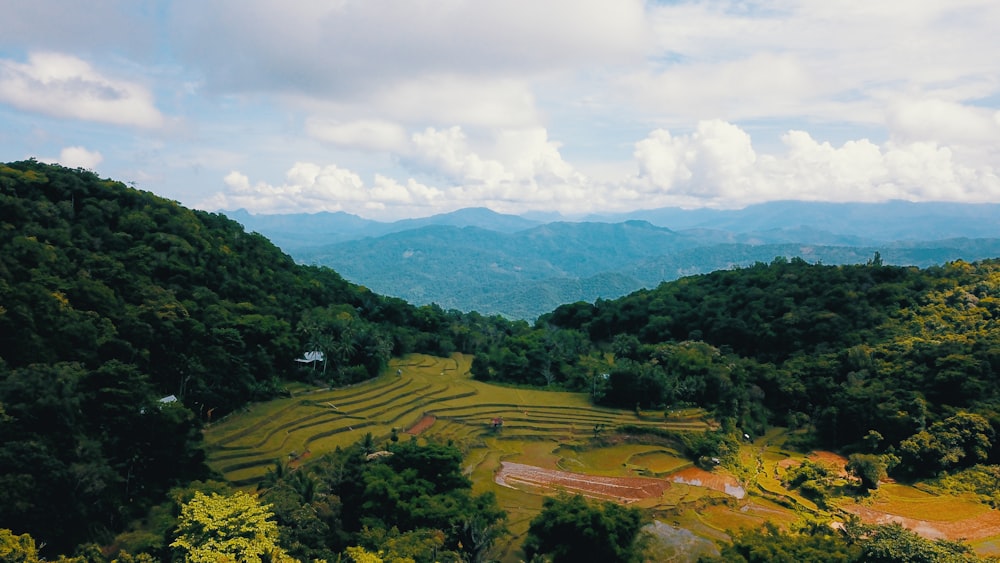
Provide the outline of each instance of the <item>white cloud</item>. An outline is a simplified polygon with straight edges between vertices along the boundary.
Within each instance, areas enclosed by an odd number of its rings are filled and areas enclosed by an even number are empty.
[[[409,210],[418,209],[428,214],[472,206],[487,205],[501,211],[519,211],[535,206],[572,207],[587,197],[589,188],[585,178],[560,156],[557,144],[549,140],[544,129],[504,130],[483,145],[484,155],[472,149],[462,128],[454,127],[441,130],[430,128],[412,135],[403,155],[423,175],[437,178],[446,184],[441,187],[430,186],[413,178],[401,180],[377,173],[369,186],[357,174],[334,165],[323,166],[311,163],[298,162],[287,172],[284,184],[274,185],[262,182],[253,185],[243,173],[233,171],[224,179],[228,189],[200,203],[199,207],[210,209],[246,208],[257,212],[346,211],[367,215],[374,213],[382,217],[404,217]]]
[[[996,45],[996,22],[1000,21],[1000,5],[982,0],[942,3],[924,2],[837,0],[826,2],[794,2],[781,0],[757,7],[737,2],[685,2],[650,5],[649,17],[656,32],[659,55],[651,58],[647,68],[627,71],[628,80],[618,94],[622,100],[634,100],[666,122],[681,124],[691,116],[731,120],[797,117],[854,123],[882,122],[886,103],[903,91],[918,97],[931,96],[955,102],[988,96],[998,91],[998,62],[986,45]]]
[[[229,188],[200,206],[212,209],[247,208],[254,212],[329,211],[342,210],[383,219],[445,212],[464,207],[485,205],[501,212],[554,211],[570,214],[668,206],[736,208],[777,198],[821,201],[883,201],[894,199],[921,201],[995,201],[1000,199],[1000,181],[990,161],[976,160],[981,154],[926,141],[889,141],[880,145],[863,138],[836,145],[818,141],[805,131],[791,130],[781,137],[781,151],[759,153],[745,129],[721,120],[705,120],[692,133],[676,135],[659,128],[635,144],[634,159],[638,174],[615,182],[591,180],[564,159],[544,128],[502,130],[489,140],[480,139],[476,148],[461,128],[427,129],[412,135],[405,157],[421,174],[437,179],[437,185],[379,174],[367,185],[357,173],[332,165],[298,163],[289,170],[283,185],[251,184],[246,176],[235,171],[225,178]]]
[[[502,164],[495,160],[485,159],[470,150],[467,144],[465,133],[457,126],[444,130],[428,129],[412,136],[412,155],[428,171],[444,175],[456,181],[468,181],[490,185],[495,185],[509,177]]]
[[[103,161],[103,157],[99,151],[90,151],[83,147],[77,146],[62,148],[58,162],[64,166],[72,168],[78,168],[93,169]]]
[[[887,112],[887,126],[894,137],[903,140],[919,140],[934,139],[940,143],[967,146],[983,145],[1000,146],[1000,124],[997,120],[997,112],[986,108],[974,107],[939,99],[925,98],[923,99],[903,99],[889,105]]]
[[[347,122],[342,122],[314,117],[306,121],[306,131],[313,138],[347,148],[377,151],[398,151],[403,148],[406,142],[406,132],[399,124],[382,120],[362,120]]]
[[[439,195],[437,190],[424,186],[413,180],[401,184],[389,178],[377,175],[373,186],[366,186],[358,174],[334,165],[323,166],[305,162],[297,162],[286,174],[285,182],[279,185],[273,185],[263,182],[252,184],[247,176],[237,171],[230,172],[224,179],[227,190],[216,194],[198,204],[197,207],[212,210],[229,210],[243,208],[256,212],[279,213],[317,212],[322,211],[346,211],[365,214],[369,210],[382,210],[398,205],[426,205]]]
[[[472,77],[453,75],[427,75],[416,79],[389,83],[384,87],[377,88],[365,102],[366,106],[400,121],[430,123],[460,124],[493,127],[515,127],[536,125],[540,120],[534,97],[528,84],[524,81],[504,78]]]
[[[262,0],[226,0],[209,3],[174,3],[172,26],[177,46],[188,64],[202,72],[208,92],[242,95],[274,94],[290,105],[341,123],[363,120],[393,121],[411,127],[463,125],[502,128],[538,126],[544,119],[535,94],[539,82],[613,65],[640,64],[650,46],[651,36],[642,0],[512,0],[501,3],[460,0],[413,2],[407,0],[322,2],[301,0],[279,4]]]
[[[174,2],[152,11],[122,0],[108,0],[83,9],[53,0],[38,0],[0,23],[0,149],[18,154],[57,154],[64,147],[102,147],[102,172],[147,182],[144,187],[183,201],[203,197],[206,182],[226,178],[215,207],[241,206],[260,211],[337,209],[396,218],[486,204],[500,211],[557,210],[566,213],[675,205],[732,207],[769,199],[877,200],[890,198],[998,201],[996,170],[1000,155],[1000,60],[995,56],[1000,3],[984,0],[941,2],[830,0],[826,2],[709,0],[666,2],[634,0],[512,0],[501,4],[468,0],[329,0]],[[59,118],[136,126],[130,129],[61,122]],[[161,110],[178,117],[184,127],[165,127]],[[66,156],[87,166],[98,152]]]
[[[92,151],[80,146],[63,147],[58,158],[43,157],[38,159],[43,162],[61,165],[70,168],[81,168],[93,170],[99,164],[103,161],[103,155],[98,151]]]
[[[131,0],[102,0],[98,2],[68,2],[61,0],[33,0],[7,5],[0,22],[0,48],[9,45],[16,45],[27,51],[44,50],[79,53],[92,52],[97,49],[141,55],[147,54],[152,50],[158,35],[156,31],[156,11]]]
[[[0,59],[0,101],[21,109],[55,116],[123,125],[146,127],[157,127],[163,124],[163,117],[154,105],[151,93],[146,88],[131,82],[109,78],[97,72],[85,61],[73,56],[55,53],[32,53],[26,64]]]
[[[757,157],[752,147],[749,135],[737,127],[725,122],[716,120],[700,122],[696,132],[688,136],[675,137],[665,130],[654,131],[650,136],[636,144],[635,156],[645,188],[652,192],[666,189],[675,194],[687,196],[713,198],[721,194],[737,194],[746,192]]]
[[[731,207],[777,199],[797,199],[819,201],[883,201],[893,199],[920,201],[994,201],[1000,197],[1000,179],[989,162],[977,162],[975,153],[968,154],[927,141],[888,142],[881,146],[864,139],[847,142],[838,147],[816,141],[805,131],[790,131],[782,137],[785,153],[757,155],[746,132],[733,125],[719,121],[701,122],[695,133],[675,137],[665,130],[657,130],[635,145],[639,173],[625,194],[641,194],[660,204]]]
[[[206,69],[206,78],[218,87],[232,91],[288,90],[325,95],[369,90],[372,85],[411,81],[417,77],[450,74],[478,77],[520,75],[574,67],[616,63],[643,56],[650,37],[642,0],[510,0],[500,3],[459,0],[413,2],[408,0],[343,0],[336,2],[300,0],[278,4],[265,0],[225,0],[209,3],[174,3],[172,28],[189,61]]]

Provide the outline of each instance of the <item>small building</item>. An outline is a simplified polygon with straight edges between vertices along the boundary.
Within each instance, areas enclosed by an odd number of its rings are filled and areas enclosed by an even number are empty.
[[[294,361],[301,363],[312,363],[324,361],[324,355],[322,351],[315,350],[317,351],[311,351],[305,352],[303,358],[298,358]]]

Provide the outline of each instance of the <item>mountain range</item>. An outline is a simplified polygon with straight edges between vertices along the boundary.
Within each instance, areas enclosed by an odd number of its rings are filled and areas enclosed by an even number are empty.
[[[970,261],[1000,256],[1000,204],[917,203],[898,201],[882,203],[827,203],[779,201],[732,210],[666,208],[547,222],[475,207],[425,218],[388,222],[373,221],[342,212],[308,214],[254,215],[242,210],[223,212],[250,230],[262,233],[300,263],[329,266],[351,281],[416,304],[436,303],[443,308],[502,315],[513,319],[532,319],[564,303],[610,299],[681,277],[771,261],[778,257],[828,264],[865,263],[878,252],[885,264],[926,266],[959,259]]]

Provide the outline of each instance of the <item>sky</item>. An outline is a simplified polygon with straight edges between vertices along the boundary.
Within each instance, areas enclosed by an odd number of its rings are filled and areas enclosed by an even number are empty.
[[[477,0],[91,0],[11,0],[0,20],[0,162],[31,158],[90,170],[192,207],[211,211],[244,209],[256,214],[344,211],[379,221],[421,217],[468,207],[487,207],[502,213],[557,212],[569,217],[663,207],[737,208],[770,200],[1000,202],[1000,3],[993,0],[803,0],[797,1]]]

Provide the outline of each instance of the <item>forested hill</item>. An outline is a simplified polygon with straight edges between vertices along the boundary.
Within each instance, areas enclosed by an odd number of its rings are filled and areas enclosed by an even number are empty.
[[[779,259],[749,267],[684,278],[614,300],[564,305],[539,319],[534,327],[509,336],[489,353],[477,355],[472,372],[478,378],[564,386],[592,393],[597,401],[628,408],[661,409],[692,403],[713,409],[719,418],[732,418],[737,426],[756,435],[775,425],[802,430],[801,438],[814,444],[897,455],[901,460],[895,471],[902,476],[928,475],[1000,457],[991,443],[1000,427],[1000,261],[959,262],[923,269],[886,266],[876,254],[866,266],[813,266],[800,259]]]
[[[280,391],[280,380],[319,377],[332,384],[353,382],[378,373],[391,355],[416,351],[451,353],[444,312],[434,307],[415,308],[398,299],[386,298],[349,283],[330,269],[300,266],[265,239],[221,215],[189,210],[178,204],[83,171],[29,161],[0,165],[0,492],[0,527],[27,531],[59,550],[117,526],[161,499],[166,487],[204,475],[199,426],[251,400],[271,397]],[[311,349],[326,352],[327,363],[306,367],[294,360]]]

